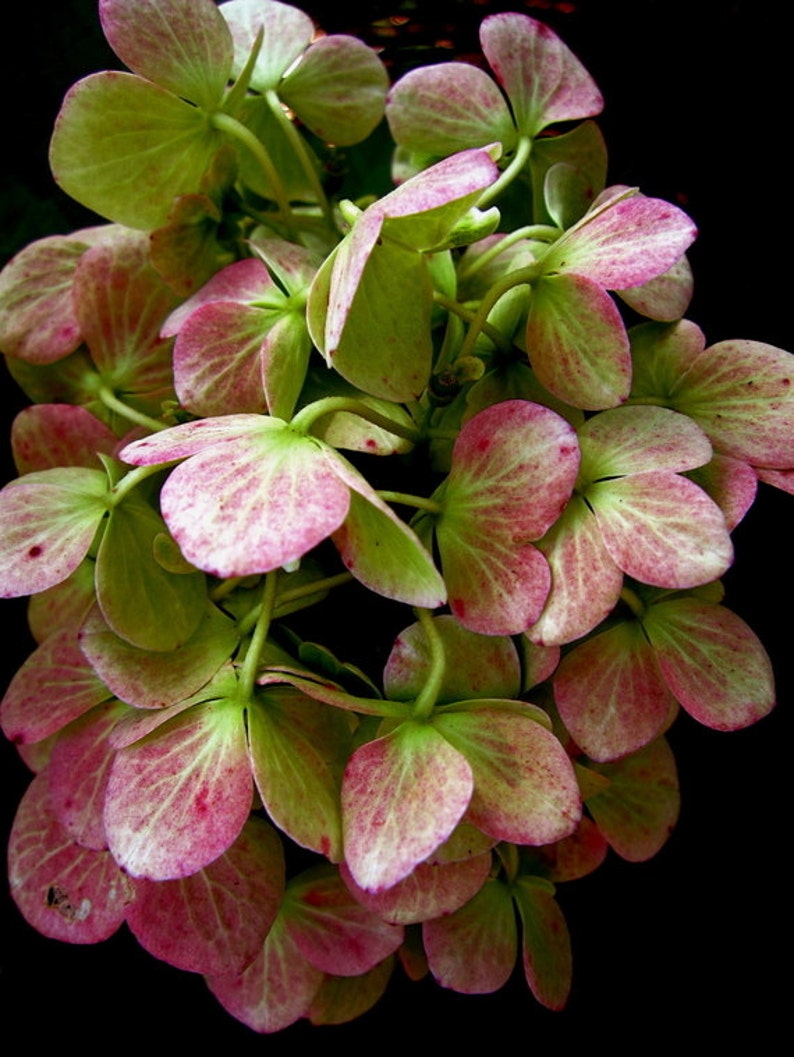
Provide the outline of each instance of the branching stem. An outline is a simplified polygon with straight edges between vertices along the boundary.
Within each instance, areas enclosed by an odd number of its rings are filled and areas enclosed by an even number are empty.
[[[413,718],[426,721],[431,715],[441,689],[446,669],[446,660],[444,646],[433,619],[431,611],[426,609],[416,609],[415,612],[421,624],[428,641],[430,652],[430,669],[423,688],[415,700],[413,707]]]

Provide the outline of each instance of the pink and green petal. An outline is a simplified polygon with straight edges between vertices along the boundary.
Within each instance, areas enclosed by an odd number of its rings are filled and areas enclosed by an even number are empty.
[[[775,704],[775,689],[771,663],[759,639],[741,618],[722,606],[710,605],[689,596],[660,602],[649,607],[642,621],[654,647],[663,678],[678,701],[698,721],[716,730],[736,730],[750,725],[769,713]]]
[[[523,964],[527,982],[535,998],[543,1005],[552,1010],[561,1010],[565,1005],[570,991],[572,976],[572,959],[570,937],[565,919],[555,899],[553,886],[542,878],[522,877],[517,881],[515,897],[523,925]]]
[[[252,816],[232,846],[215,861],[191,876],[169,881],[134,880],[135,900],[127,913],[127,923],[140,944],[156,957],[186,971],[210,974],[238,974],[256,959],[277,914],[284,890],[284,856],[280,840],[271,826],[263,820]]]
[[[576,407],[588,410],[598,410],[617,406],[628,397],[631,385],[631,361],[628,338],[619,312],[614,302],[601,286],[586,277],[566,272],[545,276],[533,285],[526,334],[526,345],[530,361],[540,382],[557,397]]]
[[[117,753],[109,781],[105,811],[105,822],[109,845],[117,862],[132,876],[166,881],[188,876],[211,863],[235,842],[250,812],[253,792],[243,717],[238,703],[222,699],[195,706],[141,741]]]
[[[553,123],[587,117],[600,113],[603,106],[603,99],[594,81],[577,58],[549,27],[526,16],[515,13],[498,13],[485,18],[480,29],[480,40],[483,52],[501,86],[508,97],[519,132],[533,138],[544,128]]]
[[[95,851],[81,847],[71,839],[51,812],[47,774],[43,772],[31,783],[20,804],[9,841],[8,872],[11,894],[24,917],[38,932],[50,938],[80,944],[100,942],[115,933],[124,921],[127,909],[135,896],[130,882],[108,851]]]
[[[497,702],[482,702],[481,706],[467,711],[465,703],[439,713],[434,718],[433,725],[467,760],[473,773],[474,789],[466,818],[487,834],[501,840],[519,844],[543,845],[564,838],[573,832],[581,816],[581,801],[572,763],[557,738],[530,714],[500,709]]]
[[[675,700],[665,683],[652,647],[637,622],[625,622],[616,625],[579,645],[564,657],[554,677],[554,698],[563,722],[579,747],[593,759],[601,761],[611,760],[637,750],[651,741],[665,728]]]
[[[353,754],[346,769],[342,789],[342,805],[346,862],[357,884],[369,891],[377,892],[388,888],[404,878],[446,840],[468,807],[473,788],[472,769],[464,756],[430,725],[407,721],[387,735],[364,745]]]
[[[656,855],[666,842],[678,818],[680,797],[674,756],[666,740],[659,738],[643,748],[613,763],[590,764],[599,774],[609,779],[609,787],[587,800],[587,806],[602,834],[619,856],[631,862],[645,861]]]
[[[422,928],[422,936],[430,970],[440,986],[465,994],[479,994],[496,992],[507,982],[515,965],[518,939],[513,902],[508,888],[497,879],[489,879],[467,904],[449,915],[426,921]]]

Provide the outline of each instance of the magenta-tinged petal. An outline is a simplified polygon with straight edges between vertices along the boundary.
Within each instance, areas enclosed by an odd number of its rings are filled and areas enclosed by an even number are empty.
[[[563,659],[554,677],[554,698],[565,726],[581,749],[594,760],[611,760],[636,750],[649,743],[663,730],[675,701],[664,682],[653,650],[638,624],[621,623],[580,644]]]
[[[357,885],[345,863],[340,866],[341,876],[357,900],[385,920],[403,925],[414,924],[450,914],[474,897],[488,877],[492,862],[491,851],[460,861],[442,863],[422,862],[402,881],[384,891],[376,893],[368,892]]]
[[[0,522],[4,528],[0,536],[0,596],[5,598],[37,593],[62,582],[74,571],[87,554],[101,520],[106,512],[107,477],[102,471],[79,467],[67,467],[40,471],[12,482],[0,492]]]
[[[284,73],[303,52],[311,42],[315,28],[310,17],[294,6],[271,0],[229,0],[218,7],[229,27],[234,43],[234,75],[239,76],[249,57],[259,30],[263,29],[263,44],[258,55],[251,81],[251,87],[262,93],[277,86]]]
[[[759,477],[759,472],[745,462],[731,457],[715,453],[709,463],[692,471],[688,474],[717,504],[725,517],[726,527],[730,533],[739,524],[755,500]]]
[[[535,998],[550,1010],[561,1010],[565,1005],[570,991],[572,976],[572,958],[570,937],[565,919],[553,895],[553,887],[543,879],[523,876],[518,882],[515,895],[523,926],[523,963],[526,980]]]
[[[106,38],[120,59],[133,71],[197,105],[211,107],[219,104],[231,71],[233,50],[231,36],[215,5],[208,0],[138,0],[133,4],[120,0],[100,0],[100,17]]]
[[[515,646],[509,637],[478,635],[461,626],[453,617],[442,615],[433,621],[443,644],[446,662],[444,676],[438,699],[439,703],[489,697],[516,698],[520,691],[521,667]],[[430,647],[421,623],[416,623],[402,631],[393,644],[383,676],[385,692],[388,698],[409,701],[417,697],[430,674],[431,662]]]
[[[667,470],[633,475],[592,485],[588,488],[587,498],[597,518],[606,547],[615,563],[627,574],[644,583],[662,587],[683,588],[702,585],[719,578],[733,562],[733,548],[721,510],[694,482]]]
[[[25,662],[11,681],[2,702],[2,730],[10,740],[23,744],[35,743],[53,734],[110,697],[111,693],[96,675],[78,645],[74,628],[68,627],[54,633],[43,642]]]
[[[530,361],[540,382],[554,395],[574,406],[588,411],[616,407],[628,397],[631,385],[631,361],[629,340],[619,312],[614,302],[601,286],[585,276],[566,272],[547,276],[533,284],[526,334],[526,345]]]
[[[264,264],[259,258],[247,258],[229,265],[218,272],[194,294],[177,307],[167,318],[161,329],[161,336],[168,337],[177,335],[191,315],[204,305],[216,302],[233,302],[239,304],[247,304],[264,300],[278,290]]]
[[[690,419],[667,408],[652,406],[623,406],[592,416],[578,431],[582,454],[582,463],[579,483],[654,470],[681,472],[705,465],[712,456],[711,444],[702,429]]]
[[[242,712],[236,703],[212,701],[186,711],[147,738],[117,753],[108,785],[105,812],[105,823],[109,845],[117,862],[130,874],[155,880],[170,880],[194,874],[226,851],[237,838],[249,814],[253,792]]]
[[[638,286],[668,271],[682,256],[698,234],[694,223],[682,210],[665,201],[636,194],[609,200],[586,215],[554,244],[541,261],[548,272],[562,271],[582,275],[608,289],[617,290]]]
[[[654,648],[665,681],[681,705],[701,723],[716,730],[736,730],[750,725],[769,713],[775,704],[774,678],[770,661],[760,641],[743,620],[723,606],[705,604],[693,598],[680,598],[650,606],[643,621]]]
[[[507,981],[515,965],[518,938],[512,898],[506,885],[495,879],[489,879],[476,895],[465,905],[452,914],[424,922],[422,937],[431,972],[440,985],[465,994],[491,993],[501,988]]]
[[[95,850],[105,850],[107,846],[103,817],[104,802],[108,779],[115,752],[108,739],[109,734],[128,709],[120,702],[110,701],[90,711],[69,726],[56,741],[47,770],[49,777],[52,809],[67,834],[80,845]]]
[[[12,896],[27,921],[43,935],[68,942],[83,944],[102,941],[114,933],[124,921],[127,908],[134,897],[130,882],[108,852],[83,849],[69,837],[51,812],[47,773],[43,773],[33,780],[19,806],[9,842],[9,880]]]
[[[474,779],[474,789],[466,818],[489,836],[518,844],[543,845],[570,835],[578,824],[581,814],[581,800],[571,761],[558,739],[531,715],[482,702],[484,707],[469,703],[438,712],[433,724],[470,763]]]
[[[667,840],[678,818],[680,799],[675,759],[666,739],[659,738],[643,748],[612,763],[590,765],[610,782],[607,788],[587,801],[588,806],[601,832],[618,855],[630,862],[646,861],[657,854]]]
[[[254,817],[250,819],[233,845],[215,861],[197,873],[177,880],[155,882],[144,878],[133,881],[136,897],[127,914],[127,923],[139,942],[154,956],[187,971],[214,974],[237,974],[256,959],[277,913],[284,892],[284,858],[280,841],[272,827],[263,820]]]
[[[508,96],[519,132],[533,137],[544,128],[553,123],[591,116],[599,113],[603,106],[603,99],[596,85],[581,63],[549,27],[526,16],[515,13],[499,13],[487,17],[481,25],[480,38],[482,49],[499,82]]]
[[[348,487],[329,469],[324,449],[318,442],[290,431],[270,429],[232,443],[212,445],[174,469],[161,491],[161,507],[164,519],[185,557],[196,567],[223,578],[266,572],[297,560],[337,529],[346,517],[351,502]]]
[[[353,754],[346,769],[342,789],[342,803],[346,862],[357,884],[369,891],[381,891],[403,879],[447,838],[466,810],[473,788],[472,770],[466,759],[430,725],[405,722],[390,734],[365,744]]]
[[[291,935],[300,952],[311,964],[327,973],[343,976],[357,976],[368,971],[398,949],[403,939],[403,927],[386,921],[375,912],[359,903],[341,879],[336,869],[320,866],[292,880],[288,889],[288,909]]]
[[[387,99],[386,113],[390,129],[397,144],[410,151],[437,155],[449,155],[465,149],[500,142],[510,148],[515,138],[515,129],[504,97],[494,82],[483,70],[465,63],[453,62],[418,68],[410,71],[394,85]]]
[[[562,645],[577,639],[593,629],[611,612],[618,600],[624,576],[607,551],[596,519],[580,496],[574,494],[562,516],[538,544],[548,561],[552,577],[551,591],[541,614],[526,634],[533,642],[543,646]]]
[[[108,427],[83,407],[66,404],[37,404],[21,410],[12,423],[11,440],[15,464],[20,475],[61,466],[78,466],[101,469],[98,453],[113,455],[119,440]]]

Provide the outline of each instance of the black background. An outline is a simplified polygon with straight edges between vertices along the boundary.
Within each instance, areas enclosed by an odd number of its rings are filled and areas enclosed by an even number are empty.
[[[536,1005],[518,972],[503,993],[469,998],[443,991],[432,983],[409,984],[398,971],[385,998],[368,1015],[347,1026],[316,1029],[303,1022],[265,1041],[229,1017],[208,993],[202,980],[157,963],[124,930],[100,947],[72,947],[44,939],[25,924],[3,889],[0,1001],[26,1044],[218,1044],[246,1052],[285,1053],[297,1043],[434,1047],[473,1044],[488,1036],[496,1046],[532,1048],[600,1041],[619,1051],[680,1040],[717,1044],[751,1037],[762,1052],[784,1024],[789,913],[783,859],[788,817],[792,682],[790,600],[792,596],[791,498],[762,485],[755,506],[735,534],[737,565],[726,575],[727,603],[753,627],[770,652],[777,675],[779,704],[773,715],[746,731],[717,735],[683,716],[672,731],[683,795],[682,819],[665,849],[651,862],[632,866],[613,857],[594,876],[559,889],[574,941],[574,989],[566,1012],[554,1015]],[[414,48],[449,41],[462,51],[473,49],[478,18],[497,9],[523,10],[550,23],[582,59],[606,96],[603,127],[610,150],[610,178],[684,205],[698,224],[701,238],[691,252],[697,291],[689,314],[713,341],[744,336],[791,349],[791,268],[785,257],[793,236],[789,156],[792,92],[781,4],[754,2],[515,3],[421,2],[399,41]],[[0,178],[0,250],[4,258],[38,235],[81,226],[86,216],[52,187],[45,152],[59,102],[70,83],[89,72],[116,64],[98,29],[93,1],[68,0],[31,6],[31,24],[17,48],[8,34],[2,67],[6,164]],[[307,5],[328,30],[369,32],[369,21],[395,10],[384,3],[339,3],[329,13],[321,4]],[[22,603],[4,603],[3,679],[6,683],[28,651]],[[12,747],[1,744],[3,840],[28,778]],[[3,380],[5,423],[25,401]],[[411,54],[440,60],[454,53],[430,46]],[[5,443],[3,480],[13,475]]]

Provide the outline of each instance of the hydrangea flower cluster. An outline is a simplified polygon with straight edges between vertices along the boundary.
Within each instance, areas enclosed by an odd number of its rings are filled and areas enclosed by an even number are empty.
[[[467,994],[499,990],[520,958],[529,988],[543,1006],[562,1009],[571,984],[571,948],[555,887],[597,870],[610,849],[630,862],[652,858],[675,825],[679,804],[675,763],[665,735],[680,708],[714,730],[737,730],[762,718],[775,704],[771,664],[752,629],[722,604],[721,578],[733,561],[731,533],[752,504],[759,481],[794,492],[794,361],[787,351],[747,339],[713,344],[685,317],[693,290],[686,253],[697,232],[679,207],[606,180],[606,150],[596,122],[602,95],[580,62],[546,26],[522,14],[492,14],[480,27],[484,67],[453,62],[415,69],[392,85],[376,53],[352,36],[320,35],[303,11],[274,0],[99,0],[104,35],[129,71],[91,74],[67,94],[51,142],[52,173],[62,188],[109,223],[32,243],[0,273],[0,344],[12,375],[34,403],[13,422],[12,447],[19,475],[0,492],[0,596],[31,596],[30,624],[38,646],[13,679],[0,708],[2,727],[36,775],[18,810],[9,852],[12,893],[25,918],[43,934],[78,944],[104,940],[124,923],[154,956],[204,977],[223,1007],[257,1032],[275,1032],[304,1017],[317,1024],[351,1020],[376,1002],[396,969]],[[394,145],[390,194],[330,192],[348,150],[363,144],[385,116]],[[306,610],[357,635],[361,619],[381,627],[384,663],[366,671],[300,632]]]

